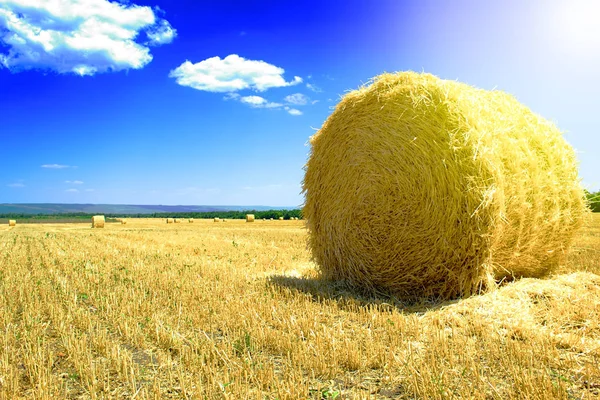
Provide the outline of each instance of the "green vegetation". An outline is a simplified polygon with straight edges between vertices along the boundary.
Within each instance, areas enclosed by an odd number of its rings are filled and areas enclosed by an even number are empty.
[[[594,192],[590,192],[586,190],[587,191],[585,191],[589,206],[593,213],[594,212],[600,212],[600,191]]]

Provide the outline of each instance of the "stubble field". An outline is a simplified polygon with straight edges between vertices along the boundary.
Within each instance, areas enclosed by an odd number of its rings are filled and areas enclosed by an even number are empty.
[[[302,221],[216,222],[204,220],[167,225],[164,220],[130,219],[126,225],[108,223],[104,229],[92,229],[86,224],[22,224],[0,227],[0,399],[74,399],[129,398],[244,399],[388,399],[470,398],[477,399],[575,399],[600,397],[600,215],[592,215],[577,239],[567,264],[549,280],[526,279],[505,285],[494,292],[453,302],[409,304],[387,297],[367,298],[340,285],[319,280],[306,249],[307,234]]]

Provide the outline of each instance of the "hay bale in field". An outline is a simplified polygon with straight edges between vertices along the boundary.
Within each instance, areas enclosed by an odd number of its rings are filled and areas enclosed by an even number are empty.
[[[121,224],[123,225],[127,224],[127,221],[125,219],[121,219]]]
[[[270,217],[270,221],[273,221],[275,219],[271,218]]]
[[[279,220],[284,220],[284,217],[279,217]]]
[[[174,223],[179,223],[182,221],[178,218],[175,218],[174,221]]]
[[[172,218],[167,218],[166,220],[167,224],[174,223],[174,219]]]
[[[194,222],[194,218],[190,218],[188,221],[189,223],[193,223]]]
[[[254,214],[246,214],[246,222],[254,222],[255,220],[255,218]]]
[[[92,228],[104,228],[105,224],[105,217],[102,215],[97,215],[92,217]]]
[[[215,218],[214,217],[213,222],[220,222],[220,219],[219,218]]]
[[[16,226],[16,220],[9,220],[8,223],[9,227],[13,227]]]
[[[227,222],[227,220],[226,219],[222,219],[221,222]]]
[[[369,85],[346,95],[319,131],[310,140],[312,147],[303,182],[303,191],[306,197],[303,213],[309,230],[309,248],[323,275],[369,289],[381,289],[405,296],[438,296],[444,298],[469,295],[495,286],[495,281],[523,277],[541,277],[552,271],[562,262],[586,211],[574,151],[554,125],[534,113],[504,92],[480,90],[458,82],[442,80],[429,74],[404,72],[377,76]]]

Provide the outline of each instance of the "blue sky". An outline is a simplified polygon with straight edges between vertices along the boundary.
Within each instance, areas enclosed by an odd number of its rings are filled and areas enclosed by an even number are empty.
[[[307,139],[321,126],[343,94],[383,72],[406,70],[426,71],[447,79],[456,79],[486,89],[496,88],[509,92],[534,111],[556,123],[579,154],[581,178],[588,189],[600,190],[600,119],[598,113],[600,86],[600,3],[593,0],[567,1],[350,1],[144,1],[110,2],[106,0],[0,0],[0,182],[0,202],[252,205],[294,206],[303,203],[300,187],[308,152]]]

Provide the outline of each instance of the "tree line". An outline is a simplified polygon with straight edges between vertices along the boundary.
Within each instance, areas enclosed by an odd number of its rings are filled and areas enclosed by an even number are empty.
[[[107,222],[116,222],[116,218],[194,218],[201,219],[205,218],[209,219],[213,218],[234,219],[245,219],[247,214],[254,214],[256,219],[269,218],[277,219],[281,217],[287,220],[293,217],[302,218],[302,211],[299,209],[288,210],[284,209],[281,210],[271,210],[259,211],[255,210],[237,211],[186,212],[168,212],[127,214],[111,213],[85,213],[81,212],[73,213],[45,214],[37,214],[15,213],[0,214],[0,219],[5,219],[28,220],[32,222],[39,221],[66,222],[88,222],[92,216],[101,214],[107,218]]]

